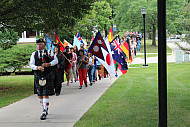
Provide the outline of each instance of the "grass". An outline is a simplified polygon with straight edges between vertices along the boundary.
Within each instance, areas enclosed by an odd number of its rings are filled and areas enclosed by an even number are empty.
[[[20,76],[1,76],[0,79],[0,108],[4,107],[5,106],[20,100],[29,96],[33,94],[33,88],[34,76],[32,75],[24,75]]]
[[[149,67],[145,68],[137,65],[135,66],[139,68],[130,68],[126,74],[120,76],[117,80],[103,95],[84,115],[75,125],[75,127],[89,127],[87,126],[96,127],[112,126],[119,127],[158,127],[158,76],[157,72],[158,72],[157,64],[149,64]],[[167,77],[168,85],[168,127],[190,127],[190,109],[189,105],[190,95],[190,78],[189,80],[190,75],[189,71],[190,63],[174,64],[176,63],[168,63],[167,69],[168,69]]]
[[[158,53],[158,40],[156,40],[156,42],[157,46],[151,46],[152,44],[152,40],[150,39],[146,39],[146,53]],[[145,52],[144,51],[144,40],[141,40],[141,53]],[[172,53],[172,51],[167,45],[167,53]]]

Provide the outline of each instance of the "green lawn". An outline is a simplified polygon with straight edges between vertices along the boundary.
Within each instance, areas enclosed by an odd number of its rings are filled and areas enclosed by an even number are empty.
[[[0,108],[17,101],[27,97],[33,94],[33,90],[34,76],[32,75],[24,75],[20,76],[1,76],[0,79]]]
[[[140,67],[143,65],[132,65],[138,68],[130,68],[126,74],[120,76],[117,80],[104,94],[85,114],[75,125],[77,127],[103,127],[107,126],[124,127],[158,127],[158,83],[157,64],[149,64],[149,67]],[[190,63],[174,64],[176,63],[168,63],[167,70],[168,68],[168,74],[167,78],[168,84],[168,127],[190,127],[190,108],[189,104],[190,96],[190,75],[189,71]]]
[[[158,44],[158,40],[156,40],[156,44],[157,46],[151,46],[152,44],[152,40],[150,39],[146,39],[146,53],[158,53]],[[141,40],[141,53],[145,52],[144,51],[144,40]],[[172,53],[172,51],[167,45],[167,53]]]
[[[15,102],[27,97],[33,94],[34,88],[34,76],[32,75],[21,75],[17,76],[0,76],[0,108],[1,108]],[[66,77],[64,77],[65,82],[66,81]]]

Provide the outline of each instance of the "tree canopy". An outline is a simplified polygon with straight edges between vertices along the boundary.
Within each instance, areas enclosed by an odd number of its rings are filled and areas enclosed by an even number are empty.
[[[8,30],[0,31],[0,49],[1,47],[4,51],[5,50],[12,47],[14,45],[16,45],[19,38],[18,33],[10,29]]]
[[[4,0],[0,1],[0,21],[1,29],[9,28],[13,28],[17,31],[21,31],[26,30],[29,28],[34,28],[37,30],[45,30],[45,32],[47,32],[51,30],[60,28],[60,26],[64,26],[66,27],[73,26],[77,19],[79,19],[83,17],[84,13],[88,13],[88,9],[89,11],[91,4],[95,1],[93,0],[42,0],[34,1],[28,0]]]
[[[141,12],[141,7],[142,9],[143,5],[145,6],[147,11],[146,16],[146,29],[147,33],[150,33],[154,36],[152,37],[153,41],[152,45],[156,45],[155,41],[157,26],[157,0],[140,0],[136,1],[128,0],[116,0],[115,4],[116,12],[116,16],[114,20],[117,25],[118,29],[122,31],[138,31],[142,32],[143,30],[143,20]],[[177,34],[181,33],[185,30],[189,31],[189,29],[187,25],[189,21],[187,14],[189,14],[189,11],[183,9],[187,8],[187,5],[190,3],[186,0],[168,0],[166,1],[167,7],[166,5],[167,12],[167,31],[170,33]],[[180,22],[184,21],[184,23]]]

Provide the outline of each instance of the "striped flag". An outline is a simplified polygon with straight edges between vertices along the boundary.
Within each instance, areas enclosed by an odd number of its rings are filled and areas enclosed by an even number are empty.
[[[109,35],[108,34],[108,39],[109,43],[111,43],[113,39],[113,35],[112,28],[110,28]]]
[[[62,50],[62,53],[65,49],[64,45],[57,36],[55,33],[56,44],[59,44],[61,52]]]
[[[132,63],[131,51],[130,50],[130,46],[129,39],[126,40],[128,41],[124,43],[121,47],[123,51],[126,55],[128,59],[129,64],[131,61]]]

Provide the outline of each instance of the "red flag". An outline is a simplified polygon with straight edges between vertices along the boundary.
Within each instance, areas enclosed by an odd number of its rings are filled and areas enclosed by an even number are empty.
[[[106,69],[107,70],[111,77],[115,76],[115,70],[113,60],[111,53],[111,50],[110,45],[107,38],[105,42],[101,35],[99,31],[97,32],[99,33],[97,33],[95,38],[92,43],[91,46],[90,46],[88,51],[94,55],[98,60]]]
[[[57,36],[55,33],[56,44],[59,44],[61,52],[62,50],[62,53],[65,49],[65,46],[64,45]]]
[[[121,47],[123,51],[126,55],[128,59],[129,64],[131,62],[132,62],[131,52],[130,49],[130,44],[128,39],[127,42],[124,43]]]
[[[103,54],[101,48],[101,47],[105,49],[107,52],[108,50],[102,37],[99,31],[97,32],[99,33],[97,33],[95,38],[92,43],[88,51],[92,53],[94,55],[98,57],[103,60],[104,60]]]
[[[109,43],[111,43],[113,39],[113,35],[112,28],[110,28],[109,35],[108,34],[108,39]]]
[[[94,38],[94,34],[92,40],[93,43]]]

